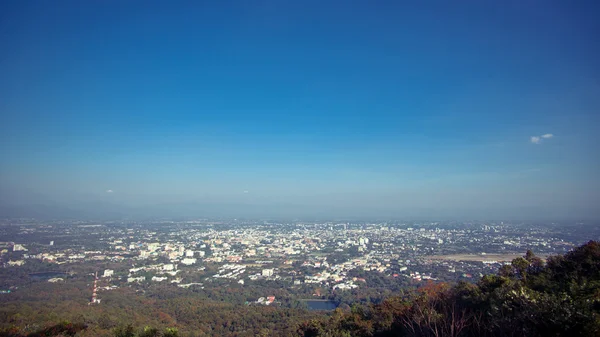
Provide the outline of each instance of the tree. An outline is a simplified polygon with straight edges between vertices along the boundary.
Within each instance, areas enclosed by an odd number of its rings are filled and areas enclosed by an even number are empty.
[[[138,337],[158,337],[159,335],[159,330],[156,328],[148,326],[147,326],[143,328],[143,329],[138,335]]]
[[[163,337],[178,337],[179,335],[178,329],[176,328],[166,328],[163,334]]]
[[[121,326],[117,327],[114,331],[114,337],[135,337],[135,330],[132,324],[129,324],[125,326]]]
[[[529,263],[525,258],[519,257],[515,259],[514,259],[511,264],[514,268],[516,275],[523,279],[525,281],[526,281],[527,275],[527,270],[529,266]]]

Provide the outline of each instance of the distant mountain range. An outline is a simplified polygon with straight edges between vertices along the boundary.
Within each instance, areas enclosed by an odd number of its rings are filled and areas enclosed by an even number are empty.
[[[436,220],[444,221],[449,220],[488,220],[492,219],[509,220],[555,221],[562,220],[591,220],[580,214],[590,214],[586,210],[565,212],[557,209],[553,214],[543,210],[530,207],[523,207],[517,210],[512,209],[478,210],[441,210],[424,208],[404,210],[399,207],[398,210],[380,209],[360,209],[356,207],[340,207],[288,204],[284,203],[274,204],[231,203],[217,202],[161,203],[137,206],[98,201],[88,201],[70,204],[54,202],[25,204],[14,204],[0,203],[0,218],[34,218],[42,220],[55,219],[70,219],[111,220],[128,218],[140,220],[162,218],[197,218],[202,217],[291,219],[289,218],[310,219],[353,219],[357,220],[392,219],[411,219]]]

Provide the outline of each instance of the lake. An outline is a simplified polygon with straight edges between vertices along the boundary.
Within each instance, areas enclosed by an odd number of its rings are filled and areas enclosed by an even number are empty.
[[[42,280],[46,280],[59,277],[63,278],[69,275],[67,273],[55,271],[54,271],[52,272],[45,272],[33,273],[29,274],[30,278],[33,280],[38,280],[36,281]]]
[[[308,299],[310,300],[303,300],[301,301],[305,302],[309,310],[332,310],[336,309],[338,305],[337,302],[333,301],[325,300],[312,300]]]

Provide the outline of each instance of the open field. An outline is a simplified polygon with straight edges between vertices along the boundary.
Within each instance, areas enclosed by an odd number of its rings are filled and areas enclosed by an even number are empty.
[[[459,261],[473,261],[478,262],[488,261],[509,262],[518,257],[523,257],[525,254],[513,253],[507,253],[505,254],[487,254],[483,255],[479,254],[463,254],[443,255],[439,255],[427,256],[426,259],[436,260]],[[548,256],[543,255],[539,255],[540,258],[544,259]]]

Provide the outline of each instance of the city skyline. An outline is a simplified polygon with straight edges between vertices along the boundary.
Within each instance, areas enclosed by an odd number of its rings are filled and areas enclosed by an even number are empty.
[[[0,62],[0,206],[4,215],[51,214],[68,216],[152,214],[170,216],[267,216],[474,218],[599,218],[600,182],[600,141],[597,130],[600,120],[599,45],[596,41],[598,4],[593,2],[495,3],[480,2],[420,4],[313,2],[292,4],[273,1],[193,4],[46,2],[0,4],[0,45],[5,52]]]

